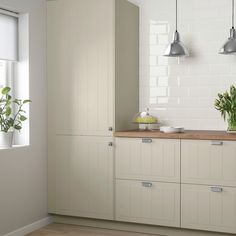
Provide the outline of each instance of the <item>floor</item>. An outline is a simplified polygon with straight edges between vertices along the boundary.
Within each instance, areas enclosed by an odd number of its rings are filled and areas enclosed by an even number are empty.
[[[71,225],[59,224],[54,224],[56,223],[49,225],[46,227],[34,232],[27,235],[28,236],[151,236],[148,234],[135,233],[120,231],[102,229],[87,227],[75,226]],[[152,236],[154,236],[154,235],[150,235]]]

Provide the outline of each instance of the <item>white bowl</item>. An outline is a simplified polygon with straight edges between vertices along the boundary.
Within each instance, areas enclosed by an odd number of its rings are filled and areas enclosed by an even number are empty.
[[[184,132],[184,128],[182,127],[176,127],[162,126],[161,128],[160,126],[160,131],[166,133],[180,133]]]

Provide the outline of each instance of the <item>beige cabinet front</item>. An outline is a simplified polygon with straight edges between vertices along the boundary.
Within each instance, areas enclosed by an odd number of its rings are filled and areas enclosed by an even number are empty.
[[[217,185],[232,186],[236,187],[236,142],[230,141],[190,140],[182,140],[181,143],[181,168],[182,172],[181,175],[181,179],[182,183],[210,184]]]
[[[131,180],[116,180],[116,220],[121,221],[158,225],[180,227],[180,184],[176,184],[156,182],[139,181]]]
[[[186,228],[223,232],[236,233],[236,188],[227,187],[211,186],[191,185],[183,184],[181,188],[181,202],[181,215],[182,217],[181,222],[181,227]]]
[[[49,162],[49,212],[59,214],[106,219],[113,219],[113,147],[111,145],[112,138],[77,136],[57,136],[50,149]]]
[[[73,134],[80,135],[113,135],[108,129],[114,125],[113,120],[113,97],[114,63],[114,42],[114,1],[106,0],[99,0],[99,4],[96,0],[57,0],[57,1],[47,1],[47,11],[48,45],[47,49],[48,63],[48,86],[49,116],[50,130],[52,133],[69,135]]]
[[[157,139],[127,138],[116,138],[116,178],[121,179],[126,179],[149,180],[155,181],[174,182],[180,183],[180,140]]]

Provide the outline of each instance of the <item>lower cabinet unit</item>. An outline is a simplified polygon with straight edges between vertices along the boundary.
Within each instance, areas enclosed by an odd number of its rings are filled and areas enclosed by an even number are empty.
[[[48,160],[49,172],[48,178],[49,208],[49,213],[72,216],[111,220],[135,223],[199,230],[236,234],[236,141],[193,140],[146,138],[116,138],[113,146],[113,137],[85,136],[57,135],[49,140],[49,156]],[[209,235],[203,231],[202,235]]]
[[[49,150],[49,213],[61,214],[63,215],[78,216],[103,219],[113,219],[113,148],[111,145],[112,138],[108,137],[76,136],[65,136],[59,135],[52,141]]]
[[[236,141],[201,140],[181,140],[181,182],[184,183],[197,184],[214,185],[218,185],[236,187]]]
[[[214,231],[232,233],[236,234],[236,188],[228,187],[210,186],[196,185],[182,184],[181,191],[181,226],[184,228],[196,229]]]
[[[169,182],[180,183],[180,140],[169,139],[131,138],[116,138],[116,149],[115,153],[116,157],[116,178],[121,179],[143,180],[146,179],[156,181],[165,182]]]
[[[116,220],[121,221],[159,225],[167,226],[180,227],[180,184],[171,183],[153,182],[146,181],[124,180],[116,180]]]

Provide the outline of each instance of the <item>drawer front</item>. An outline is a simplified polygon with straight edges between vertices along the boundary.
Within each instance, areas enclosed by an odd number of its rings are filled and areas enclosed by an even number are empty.
[[[142,180],[160,181],[169,182],[173,182],[180,183],[180,140],[156,139],[127,138],[116,138],[116,178],[119,179]]]
[[[192,140],[182,140],[181,143],[181,168],[182,172],[181,176],[183,183],[203,184],[216,185],[220,185],[236,187],[236,142],[230,141],[214,141]]]
[[[230,233],[236,233],[236,188],[228,187],[207,186],[183,184],[181,188],[181,209],[181,227],[185,228],[215,231]]]
[[[116,180],[116,220],[121,221],[149,224],[167,226],[180,227],[180,184],[167,183],[153,182],[146,182],[127,180]]]

